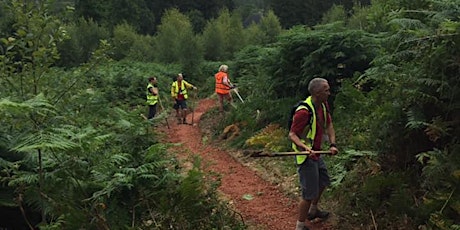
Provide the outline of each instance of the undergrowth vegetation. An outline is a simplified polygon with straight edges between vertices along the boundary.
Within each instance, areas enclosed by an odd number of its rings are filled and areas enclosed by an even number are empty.
[[[122,228],[139,227],[157,229],[171,228],[178,229],[190,228],[205,229],[211,226],[220,227],[244,228],[232,211],[224,205],[217,196],[218,182],[200,172],[199,160],[186,175],[181,176],[182,167],[167,151],[167,146],[158,142],[148,122],[144,121],[138,114],[144,112],[145,108],[132,107],[141,104],[144,100],[136,87],[144,85],[147,73],[159,73],[164,69],[139,65],[132,66],[121,63],[115,65],[101,66],[83,81],[74,84],[72,92],[61,97],[61,102],[54,104],[42,93],[27,96],[29,100],[20,103],[11,93],[11,99],[3,98],[0,103],[0,112],[3,118],[2,150],[2,192],[12,192],[10,200],[1,200],[4,206],[18,206],[28,210],[43,210],[42,216],[30,220],[33,225],[41,222],[40,229],[60,229],[64,227],[81,227],[105,229],[115,226]],[[52,81],[59,76],[61,82],[71,82],[77,76],[54,70],[47,72],[45,79]],[[46,86],[48,96],[58,94]],[[114,90],[126,83],[124,90]]]
[[[41,229],[83,228],[96,229],[122,228],[183,229],[245,229],[244,225],[217,197],[218,180],[200,171],[200,162],[197,158],[193,168],[185,174],[177,160],[167,150],[169,146],[158,142],[157,134],[143,118],[147,77],[158,76],[161,102],[160,119],[171,110],[172,102],[169,96],[170,83],[178,73],[184,73],[186,80],[198,86],[199,90],[192,98],[206,97],[214,93],[214,74],[222,63],[229,65],[230,78],[237,86],[244,103],[234,94],[234,107],[227,104],[225,117],[213,123],[208,136],[237,149],[263,149],[267,151],[289,151],[287,124],[290,108],[298,101],[308,97],[307,83],[316,76],[327,78],[333,92],[329,100],[341,155],[326,158],[333,181],[325,197],[337,204],[334,211],[342,228],[423,229],[460,229],[460,148],[459,59],[460,29],[458,0],[443,0],[393,1],[373,0],[369,6],[355,5],[352,9],[336,6],[323,17],[323,23],[313,26],[299,25],[283,30],[272,10],[261,15],[260,22],[244,27],[238,13],[225,8],[214,18],[201,22],[201,34],[191,21],[193,14],[185,14],[177,9],[167,9],[153,35],[138,35],[137,27],[126,22],[107,27],[89,18],[72,18],[74,8],[67,7],[55,15],[49,1],[0,1],[0,117],[0,183],[0,206],[3,210],[22,209],[27,220],[18,227],[29,228],[39,225]],[[271,167],[280,179],[294,183],[295,167],[291,158],[255,160],[260,168]],[[230,127],[238,131],[237,135],[223,137],[221,133]],[[213,110],[203,118],[216,117],[218,110]]]
[[[458,49],[459,27],[458,18],[449,10],[450,2],[437,3],[426,7],[432,10],[429,18],[426,11],[400,10],[393,14],[381,15],[389,26],[384,37],[370,25],[367,32],[344,29],[347,25],[341,22],[315,27],[313,31],[302,27],[295,28],[284,34],[277,43],[268,47],[249,47],[238,54],[233,75],[241,83],[238,91],[246,96],[246,103],[240,105],[228,115],[225,124],[218,125],[218,129],[230,124],[238,124],[245,120],[249,125],[244,129],[250,133],[246,143],[239,139],[232,140],[228,144],[241,148],[258,148],[272,151],[284,148],[284,144],[276,143],[278,139],[286,138],[287,130],[279,132],[273,129],[273,124],[286,125],[290,107],[307,96],[306,85],[314,76],[322,76],[328,79],[332,89],[330,101],[341,154],[327,159],[334,181],[326,196],[338,202],[337,213],[341,223],[346,223],[350,226],[377,227],[387,229],[413,229],[417,227],[431,229],[459,229],[459,182],[458,151],[459,117],[458,94],[459,78]],[[258,160],[262,167],[271,167],[263,160]],[[286,167],[284,160],[280,160],[278,168]],[[286,170],[286,179],[293,171]]]
[[[9,89],[1,92],[0,108],[1,122],[0,140],[1,194],[6,194],[0,201],[2,209],[2,220],[14,220],[1,225],[13,229],[41,227],[39,229],[140,229],[220,229],[224,228],[245,229],[244,223],[219,199],[217,191],[219,181],[201,171],[198,158],[190,171],[184,173],[181,165],[168,151],[168,146],[159,142],[149,122],[138,115],[145,112],[145,87],[149,76],[157,76],[166,108],[170,108],[171,103],[167,94],[171,81],[180,71],[177,65],[136,63],[127,61],[115,63],[107,54],[111,44],[102,40],[99,49],[93,53],[89,62],[77,68],[61,69],[54,66],[57,57],[57,46],[52,42],[66,37],[53,17],[47,17],[40,9],[24,8],[17,5],[18,9],[30,10],[30,16],[19,21],[12,27],[16,32],[13,37],[1,40],[3,45],[10,47],[1,54],[1,86]],[[10,207],[26,210],[27,214],[9,216],[5,214]],[[36,44],[35,49],[28,48],[30,44]],[[17,10],[19,17],[26,12]],[[22,222],[14,221],[22,218],[28,221]]]

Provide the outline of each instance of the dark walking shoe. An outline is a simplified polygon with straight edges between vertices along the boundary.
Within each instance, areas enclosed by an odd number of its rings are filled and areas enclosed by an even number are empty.
[[[315,214],[314,215],[310,213],[307,214],[307,219],[311,221],[312,220],[316,219],[317,218],[324,219],[328,218],[330,213],[326,211],[317,210]]]

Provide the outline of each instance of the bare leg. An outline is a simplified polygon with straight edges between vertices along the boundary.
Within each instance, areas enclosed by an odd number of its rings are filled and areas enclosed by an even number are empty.
[[[219,100],[219,108],[220,112],[223,112],[224,111],[223,106],[223,98],[224,100],[223,95],[218,94]]]
[[[233,102],[233,98],[231,93],[230,93],[225,96],[228,102],[232,107],[237,108],[235,104]]]
[[[233,103],[233,99],[231,94],[230,93],[227,95],[227,99],[230,104]]]
[[[325,189],[325,187],[322,187],[322,189],[321,187],[317,198],[313,200],[312,199],[312,204],[315,205],[317,205],[323,192]]]
[[[179,108],[177,109],[176,110],[176,118],[179,125],[181,122],[181,114],[182,112],[180,108]]]
[[[306,220],[308,211],[312,202],[313,201],[309,200],[302,199],[299,204],[299,214],[298,221],[303,222]]]
[[[312,201],[312,204],[311,204],[307,214],[307,219],[312,220],[316,218],[324,219],[328,217],[330,212],[319,210],[317,206],[321,196],[325,188],[323,187],[322,189],[321,187],[317,198]]]
[[[182,109],[182,123],[186,124],[184,123],[186,123],[187,109]]]

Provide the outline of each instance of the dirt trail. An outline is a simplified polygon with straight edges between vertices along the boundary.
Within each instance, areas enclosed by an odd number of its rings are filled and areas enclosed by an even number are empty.
[[[207,169],[220,174],[222,177],[221,185],[219,189],[231,202],[232,206],[243,216],[245,223],[254,226],[258,229],[273,230],[279,230],[294,229],[297,217],[297,207],[298,201],[285,196],[276,185],[270,183],[261,178],[255,171],[243,165],[236,160],[228,153],[214,146],[203,144],[201,131],[198,124],[202,115],[207,111],[216,105],[216,100],[207,98],[199,101],[193,115],[193,120],[196,125],[177,124],[176,119],[169,118],[169,123],[170,129],[163,127],[160,129],[165,132],[167,137],[166,141],[173,143],[181,143],[181,147],[175,147],[175,151],[187,154],[199,155],[208,165]],[[311,230],[330,229],[323,223],[317,223],[315,224],[307,223]],[[248,194],[254,198],[248,201],[242,197]],[[192,123],[192,114],[187,115],[187,122]]]

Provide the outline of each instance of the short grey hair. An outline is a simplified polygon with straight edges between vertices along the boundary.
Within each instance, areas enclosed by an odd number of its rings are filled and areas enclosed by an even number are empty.
[[[222,65],[220,66],[218,71],[227,72],[228,68],[228,66],[226,65]]]
[[[315,93],[319,91],[323,83],[327,83],[327,80],[323,78],[316,77],[311,80],[308,85],[308,89],[309,93],[313,95]]]

